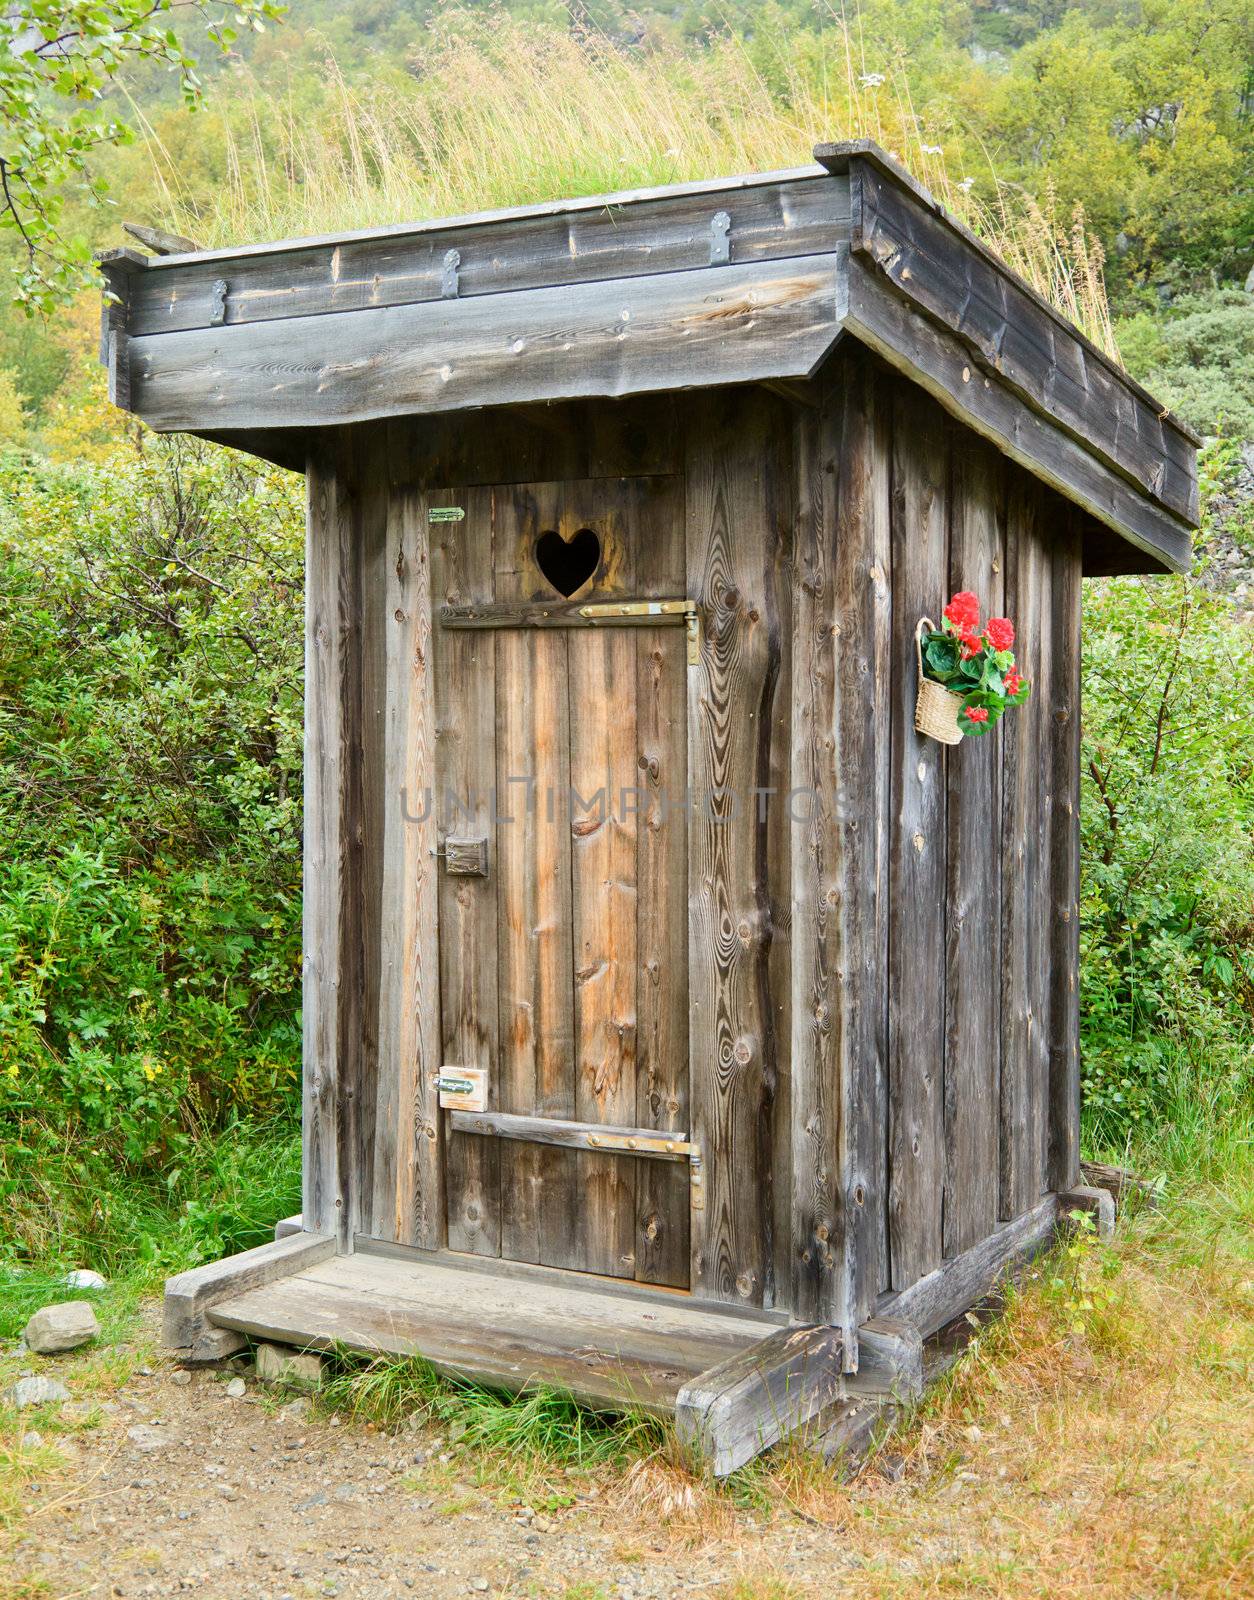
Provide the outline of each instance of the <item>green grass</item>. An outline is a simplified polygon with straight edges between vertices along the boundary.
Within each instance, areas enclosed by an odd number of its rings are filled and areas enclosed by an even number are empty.
[[[483,1451],[498,1461],[507,1457],[524,1464],[542,1462],[553,1469],[578,1469],[627,1464],[630,1460],[668,1448],[671,1436],[662,1422],[640,1411],[612,1416],[588,1410],[563,1393],[541,1387],[513,1397],[472,1382],[445,1377],[420,1358],[382,1357],[362,1362],[342,1352],[334,1358],[333,1372],[320,1391],[320,1404],[355,1419],[395,1427],[415,1416],[419,1422],[448,1428],[450,1441],[463,1455]]]
[[[94,1268],[110,1280],[110,1304],[156,1290],[166,1276],[200,1262],[235,1253],[273,1238],[274,1222],[300,1208],[300,1133],[287,1118],[264,1122],[237,1121],[216,1134],[205,1132],[182,1139],[177,1163],[166,1171],[120,1171],[104,1152],[43,1125],[26,1123],[16,1144],[0,1137],[0,1199],[7,1213],[0,1244],[0,1338],[28,1305],[46,1289],[53,1298],[79,1297],[58,1281],[72,1267]]]

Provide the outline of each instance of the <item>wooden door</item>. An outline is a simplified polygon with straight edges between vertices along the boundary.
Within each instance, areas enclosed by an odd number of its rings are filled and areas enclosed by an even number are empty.
[[[639,1130],[669,1133],[678,1148],[688,1135],[686,630],[680,609],[656,622],[635,615],[581,618],[578,607],[685,598],[681,481],[659,476],[474,489],[431,498],[438,791],[434,806],[444,854],[439,898],[442,1055],[446,1077],[467,1068],[486,1071],[486,1113],[443,1112],[449,1248],[667,1285],[689,1284],[690,1161],[685,1157],[653,1159],[595,1147]]]

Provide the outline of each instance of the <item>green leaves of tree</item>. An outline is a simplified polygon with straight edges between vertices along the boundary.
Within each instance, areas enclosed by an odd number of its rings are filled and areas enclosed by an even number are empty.
[[[0,230],[19,236],[25,265],[17,273],[15,297],[27,309],[47,312],[95,280],[88,242],[64,237],[61,226],[67,192],[73,190],[97,205],[107,203],[108,185],[91,167],[91,157],[101,148],[124,144],[134,137],[130,124],[106,104],[129,68],[151,62],[177,74],[185,105],[195,107],[202,95],[194,59],[172,24],[179,14],[203,23],[212,48],[225,52],[237,35],[234,24],[259,30],[285,11],[275,0],[160,0],[20,0],[0,11]]]

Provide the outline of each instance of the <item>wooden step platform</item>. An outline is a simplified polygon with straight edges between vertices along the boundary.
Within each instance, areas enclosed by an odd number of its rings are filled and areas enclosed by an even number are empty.
[[[513,1392],[543,1386],[565,1390],[586,1404],[607,1409],[634,1408],[673,1417],[680,1389],[778,1332],[786,1318],[755,1311],[699,1305],[680,1294],[612,1288],[610,1280],[558,1281],[516,1267],[447,1255],[418,1260],[360,1251],[350,1256],[330,1256],[294,1272],[215,1301],[205,1312],[210,1324],[308,1349],[344,1348],[367,1353],[420,1354],[442,1372]]]

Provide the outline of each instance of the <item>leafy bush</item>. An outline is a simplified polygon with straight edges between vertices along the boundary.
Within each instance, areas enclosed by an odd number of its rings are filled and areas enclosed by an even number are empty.
[[[1141,312],[1116,324],[1116,337],[1124,363],[1153,393],[1199,431],[1241,439],[1254,439],[1254,296],[1234,286],[1178,298],[1164,314]]]
[[[290,1111],[298,1081],[302,534],[296,480],[214,448],[149,443],[142,452],[116,457],[106,469],[60,468],[15,455],[0,462],[0,579],[7,602],[0,623],[0,810],[6,847],[0,866],[0,1115],[28,1148],[73,1153],[85,1182],[93,1172],[147,1179],[185,1167],[195,1141],[236,1121]],[[43,1216],[38,1173],[9,1171],[8,1205]]]
[[[1082,991],[1086,1115],[1096,1142],[1116,1145],[1175,1105],[1182,1081],[1207,1084],[1218,1105],[1249,1117],[1254,1055],[1254,720],[1249,703],[1254,661],[1250,629],[1195,579],[1121,579],[1086,585],[1084,620]]]

